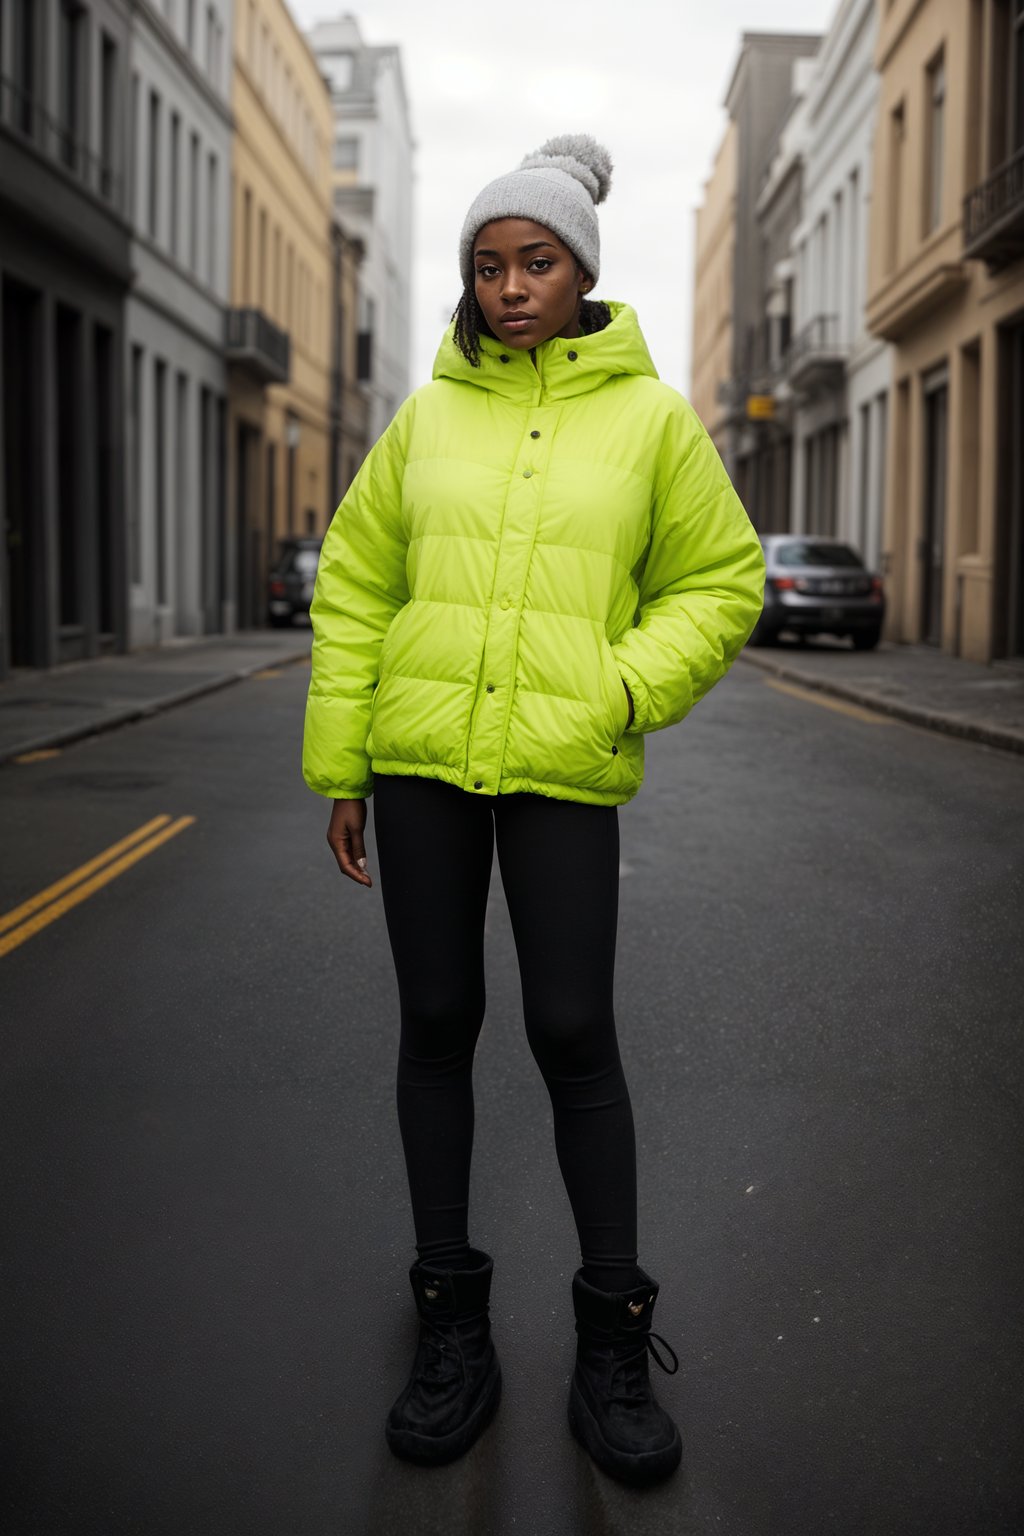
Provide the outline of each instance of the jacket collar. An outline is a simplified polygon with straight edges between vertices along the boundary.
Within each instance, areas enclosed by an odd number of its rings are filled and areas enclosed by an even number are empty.
[[[454,344],[454,323],[449,327],[438,351],[433,370],[434,380],[445,378],[470,383],[518,403],[565,399],[591,392],[618,374],[658,377],[632,306],[613,302],[608,305],[612,315],[611,323],[602,331],[574,339],[554,338],[539,345],[534,351],[503,348],[499,342],[483,337],[480,343],[480,367],[473,368]]]

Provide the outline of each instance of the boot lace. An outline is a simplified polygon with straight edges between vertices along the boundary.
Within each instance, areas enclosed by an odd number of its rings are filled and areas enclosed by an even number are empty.
[[[651,1395],[648,1374],[648,1353],[652,1356],[661,1369],[668,1374],[675,1374],[679,1367],[678,1356],[665,1338],[652,1330],[644,1335],[643,1342],[638,1344],[631,1338],[624,1347],[613,1348],[612,1388],[611,1399],[627,1408],[639,1407],[649,1401]],[[653,1343],[657,1338],[671,1356],[673,1364],[669,1366]]]

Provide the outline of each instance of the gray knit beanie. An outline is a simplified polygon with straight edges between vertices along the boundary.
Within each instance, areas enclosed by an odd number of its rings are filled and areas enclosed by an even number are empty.
[[[595,205],[603,201],[611,185],[612,162],[608,151],[588,135],[561,135],[546,142],[538,151],[525,157],[517,169],[489,183],[473,201],[463,225],[459,247],[460,269],[465,287],[472,290],[474,282],[473,247],[477,233],[486,223],[513,216],[535,221],[555,233],[576,257],[595,284],[600,272],[600,240]]]

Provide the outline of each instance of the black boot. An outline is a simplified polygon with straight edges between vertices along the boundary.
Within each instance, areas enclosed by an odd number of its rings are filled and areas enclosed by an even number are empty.
[[[648,1352],[669,1375],[678,1370],[678,1357],[661,1335],[651,1333],[651,1317],[659,1286],[640,1268],[638,1286],[625,1292],[604,1292],[583,1281],[581,1268],[573,1277],[572,1288],[577,1334],[577,1358],[569,1396],[569,1424],[576,1437],[601,1469],[627,1483],[651,1483],[668,1476],[679,1466],[682,1451],[680,1435],[674,1422],[655,1400],[648,1372]],[[657,1337],[672,1357],[673,1365],[668,1367],[652,1341]]]
[[[453,1460],[468,1450],[494,1414],[501,1395],[501,1374],[490,1332],[488,1306],[493,1264],[489,1255],[479,1249],[469,1249],[474,1268],[450,1269],[418,1261],[410,1267],[409,1275],[420,1320],[419,1341],[409,1382],[388,1413],[385,1433],[394,1454],[422,1464],[439,1464]]]

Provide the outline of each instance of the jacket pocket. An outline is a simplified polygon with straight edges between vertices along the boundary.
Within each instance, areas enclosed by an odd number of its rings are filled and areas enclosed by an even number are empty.
[[[613,741],[617,741],[625,732],[629,717],[629,703],[624,682],[619,672],[610,646],[605,635],[602,633],[600,641],[602,668],[611,714]]]

